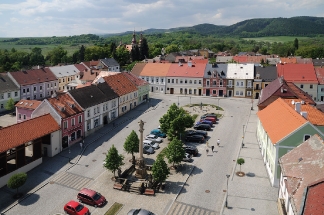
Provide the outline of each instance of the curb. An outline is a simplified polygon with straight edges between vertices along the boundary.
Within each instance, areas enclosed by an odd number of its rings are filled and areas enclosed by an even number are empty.
[[[184,186],[187,182],[189,178],[191,175],[191,174],[195,168],[194,164],[193,167],[189,174],[188,175],[188,176],[184,182],[181,188],[172,202],[169,207],[165,214],[168,214],[169,210],[170,210],[174,203],[177,199],[181,192]]]

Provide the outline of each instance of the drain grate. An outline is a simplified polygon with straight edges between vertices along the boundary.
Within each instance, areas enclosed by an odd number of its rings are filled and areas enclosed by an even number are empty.
[[[210,190],[205,190],[206,193],[210,193]]]

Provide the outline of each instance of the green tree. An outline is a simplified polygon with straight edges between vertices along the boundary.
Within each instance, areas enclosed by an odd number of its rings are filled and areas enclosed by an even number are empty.
[[[65,50],[64,49],[62,46],[57,46],[59,47],[56,47],[50,51],[48,53],[46,59],[49,60],[52,65],[57,65],[59,63],[64,62],[62,61],[66,60],[67,55],[67,51]]]
[[[162,184],[162,182],[166,181],[166,180],[170,174],[170,170],[167,165],[165,161],[164,160],[163,156],[158,156],[156,160],[153,164],[152,169],[152,174],[154,182],[155,183],[159,184],[158,183]]]
[[[296,37],[294,41],[294,46],[295,50],[298,50],[299,47],[298,40]]]
[[[169,163],[172,163],[173,168],[175,166],[173,165],[180,163],[183,159],[185,155],[185,151],[183,147],[183,143],[179,140],[175,138],[171,141],[166,149],[165,154],[166,158],[167,158]]]
[[[149,58],[149,49],[146,38],[143,38],[140,45],[139,50],[140,48],[140,60],[145,60],[143,59]]]
[[[123,161],[123,156],[119,154],[118,155],[118,150],[116,149],[114,145],[112,145],[112,146],[109,150],[106,156],[106,158],[104,162],[104,167],[113,172],[115,177],[115,172],[120,166],[124,164]]]
[[[159,120],[161,128],[162,131],[168,134],[168,138],[171,140],[176,137],[180,139],[180,134],[183,134],[186,128],[191,128],[194,122],[193,118],[182,108],[179,108],[174,102],[169,108],[166,114],[163,115]]]
[[[13,110],[15,107],[15,103],[13,99],[11,98],[10,98],[5,105],[5,109],[8,110]]]
[[[83,62],[85,58],[85,47],[82,45],[79,50],[79,59],[78,57],[79,62]]]
[[[29,56],[29,65],[31,66],[44,65],[45,63],[45,59],[42,53],[42,49],[38,47],[34,47],[34,49],[33,47]]]
[[[7,184],[8,187],[12,189],[16,189],[16,196],[20,195],[18,193],[18,188],[24,185],[27,179],[27,174],[25,173],[17,173],[13,175],[12,175],[8,181]]]
[[[135,164],[135,159],[134,152],[139,152],[139,139],[137,134],[133,129],[132,131],[128,137],[127,137],[125,142],[124,143],[124,150],[128,153],[132,154],[132,163]]]
[[[237,164],[239,164],[240,166],[240,171],[241,173],[241,164],[242,166],[245,162],[246,161],[242,158],[238,158],[237,160]]]
[[[123,46],[116,49],[118,50],[115,51],[115,55],[114,59],[121,65],[119,66],[123,66],[127,64],[130,60],[130,55],[128,50]]]
[[[132,48],[131,53],[131,58],[132,62],[135,61],[139,61],[140,59],[140,54],[139,47],[136,45],[135,44]]]
[[[178,45],[172,44],[168,46],[165,48],[165,50],[167,54],[175,52],[179,52],[180,51]]]
[[[131,71],[135,65],[135,64],[139,62],[137,61],[135,61],[127,65],[126,69],[127,71]]]

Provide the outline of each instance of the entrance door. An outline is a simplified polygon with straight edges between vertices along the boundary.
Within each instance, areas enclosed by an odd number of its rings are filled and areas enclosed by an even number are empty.
[[[210,89],[206,89],[206,96],[210,96]]]
[[[232,97],[232,91],[230,89],[228,92],[228,97]]]
[[[255,99],[258,99],[259,97],[259,93],[256,93]]]
[[[201,95],[202,91],[201,93],[201,89],[199,89],[198,92],[199,94],[197,95]]]
[[[170,88],[170,94],[174,94],[174,88]]]
[[[107,115],[103,117],[103,121],[104,125],[108,124],[108,119]]]
[[[62,139],[62,147],[64,148],[68,147],[68,136],[64,136]]]
[[[151,88],[151,92],[155,91],[154,90],[153,85]]]
[[[218,96],[222,97],[223,95],[223,90],[219,90],[219,95]]]

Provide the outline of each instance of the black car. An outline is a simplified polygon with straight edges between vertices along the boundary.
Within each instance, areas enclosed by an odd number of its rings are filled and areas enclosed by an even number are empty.
[[[199,125],[195,125],[194,128],[194,129],[199,130],[203,130],[208,131],[206,130],[210,131],[211,130],[211,126],[207,124],[197,124]]]
[[[205,139],[208,135],[209,134],[205,131],[197,130],[187,130],[186,133],[187,136],[196,135],[201,135],[205,137]]]
[[[190,146],[185,146],[183,147],[185,150],[185,152],[194,156],[197,156],[198,154],[198,149],[196,147]]]
[[[191,136],[187,136],[186,139],[187,142],[195,142],[202,143],[204,141],[204,137],[201,135],[193,135]]]

